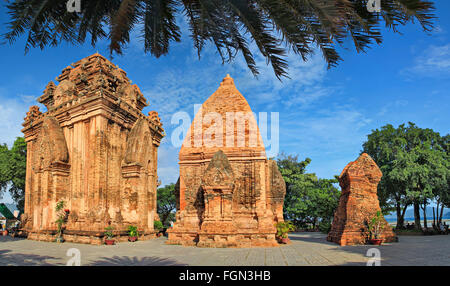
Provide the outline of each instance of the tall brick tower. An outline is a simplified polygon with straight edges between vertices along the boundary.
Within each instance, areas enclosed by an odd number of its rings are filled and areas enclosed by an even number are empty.
[[[154,237],[153,225],[156,212],[157,164],[157,149],[164,134],[157,112],[152,111],[146,117],[141,110],[148,105],[139,88],[128,79],[125,72],[102,56],[96,53],[65,68],[57,78],[58,84],[50,82],[38,101],[47,107],[47,112],[41,113],[37,106],[32,106],[25,119],[23,131],[27,145],[27,162],[25,196],[25,211],[23,217],[24,229],[30,239],[50,241],[54,239],[56,228],[56,218],[55,207],[57,202],[63,200],[69,212],[68,220],[64,234],[65,241],[101,244],[105,227],[112,225],[120,241],[125,238],[128,225],[136,225],[143,235],[141,239]]]
[[[203,247],[231,247],[276,246],[275,233],[275,223],[283,220],[283,202],[285,194],[285,184],[275,161],[267,159],[263,142],[250,106],[234,85],[233,79],[227,75],[221,83],[219,88],[204,102],[200,110],[196,115],[179,153],[180,176],[176,188],[177,206],[176,221],[169,233],[168,244],[195,245]]]

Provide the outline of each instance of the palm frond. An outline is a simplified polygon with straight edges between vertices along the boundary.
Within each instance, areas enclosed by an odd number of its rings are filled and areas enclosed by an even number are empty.
[[[109,47],[111,55],[113,51],[119,54],[122,54],[122,47],[128,43],[130,39],[129,36],[132,27],[136,24],[139,17],[139,7],[140,3],[136,0],[123,0],[120,4],[117,11],[112,15],[110,23],[110,43]]]
[[[136,25],[143,25],[139,35],[144,39],[144,51],[158,57],[168,54],[171,42],[181,41],[181,33],[176,21],[178,14],[183,14],[189,25],[190,35],[199,58],[206,42],[212,42],[223,62],[232,62],[240,52],[252,73],[257,76],[259,72],[255,61],[254,52],[249,48],[253,42],[260,53],[272,67],[276,76],[280,79],[288,76],[287,50],[291,50],[305,61],[317,50],[321,52],[329,68],[335,66],[342,60],[337,50],[347,37],[352,40],[357,52],[364,52],[374,44],[379,44],[383,41],[380,28],[383,24],[399,34],[398,27],[417,20],[425,32],[432,31],[435,15],[433,2],[424,0],[381,0],[381,13],[372,13],[367,10],[367,0],[173,0],[96,0],[82,1],[82,11],[78,13],[69,13],[66,8],[66,1],[56,0],[18,0],[6,5],[11,20],[7,25],[7,31],[2,37],[4,41],[13,44],[18,37],[26,34],[25,52],[35,47],[55,46],[64,41],[72,44],[85,43],[88,34],[91,38],[91,45],[95,46],[98,40],[107,37],[111,40],[109,46],[111,54],[115,53],[122,54],[122,49],[130,42],[130,34]]]
[[[147,0],[145,3],[144,26],[143,32],[144,36],[144,48],[146,52],[149,52],[157,57],[168,53],[171,40],[178,42],[181,40],[180,28],[176,24],[175,16],[176,10],[176,2],[172,0]]]

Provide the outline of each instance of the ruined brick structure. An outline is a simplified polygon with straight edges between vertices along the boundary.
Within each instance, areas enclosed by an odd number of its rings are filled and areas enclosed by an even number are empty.
[[[283,220],[283,204],[285,193],[285,184],[275,161],[267,159],[263,142],[253,114],[246,100],[236,88],[232,78],[226,75],[216,92],[205,101],[196,115],[179,153],[180,176],[176,186],[177,208],[176,221],[169,233],[168,244],[196,245],[202,247],[233,247],[274,246],[278,245],[275,238],[275,223]]]
[[[105,227],[112,225],[115,229],[118,240],[126,240],[126,228],[130,225],[136,225],[142,234],[141,239],[154,237],[153,225],[156,212],[157,164],[157,149],[164,134],[158,115],[153,111],[146,117],[141,110],[148,105],[139,88],[128,79],[125,72],[99,54],[94,54],[65,68],[57,78],[58,84],[50,82],[38,101],[47,107],[47,112],[41,113],[37,106],[32,106],[25,119],[23,132],[27,143],[27,158],[25,200],[25,210],[22,218],[25,230],[29,239],[53,241],[56,228],[56,218],[55,207],[57,202],[63,200],[66,208],[70,211],[63,237],[67,241],[101,244]]]
[[[328,240],[343,245],[365,244],[368,238],[368,230],[367,225],[370,220],[376,215],[377,211],[381,211],[377,194],[377,186],[382,176],[381,171],[371,157],[364,152],[357,160],[349,163],[344,169],[339,177],[339,183],[342,189],[339,205],[335,212],[331,230],[328,235]],[[396,241],[396,236],[383,216],[383,221],[384,227],[382,235],[380,237],[386,242]]]

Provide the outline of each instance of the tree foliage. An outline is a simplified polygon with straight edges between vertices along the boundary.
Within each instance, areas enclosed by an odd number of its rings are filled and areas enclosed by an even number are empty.
[[[450,175],[450,159],[448,149],[449,134],[444,137],[430,129],[422,129],[410,121],[408,125],[402,124],[396,128],[389,124],[373,131],[363,145],[363,152],[370,154],[384,174],[378,187],[378,192],[382,205],[386,209],[394,208],[397,213],[397,227],[403,227],[404,216],[407,206],[414,205],[415,225],[420,229],[420,218],[419,205],[423,206],[425,215],[425,208],[430,200],[436,200],[440,204],[448,203]]]
[[[26,177],[26,143],[23,137],[17,137],[11,149],[6,146],[6,144],[0,145],[0,197],[5,191],[9,190],[12,198],[16,204],[19,210],[23,212],[24,206],[25,179]]]
[[[174,192],[175,190],[175,184],[172,183],[161,188],[158,188],[157,193],[157,211],[161,221],[165,226],[169,226],[171,221],[175,220],[174,212],[176,211],[176,201]]]
[[[282,154],[277,160],[280,171],[286,183],[286,195],[284,205],[284,215],[286,219],[294,222],[297,227],[305,228],[310,224],[314,229],[319,223],[329,224],[331,221],[338,204],[340,193],[334,184],[338,182],[336,178],[332,179],[319,179],[314,173],[306,173],[306,167],[311,161],[308,157],[303,161],[298,161],[298,157],[296,156]]]
[[[433,28],[434,6],[432,1],[416,0],[381,0],[381,13],[370,13],[367,8],[367,0],[179,0],[96,0],[82,1],[81,13],[71,13],[67,11],[66,1],[56,0],[17,0],[6,5],[11,18],[4,39],[12,44],[20,35],[26,34],[25,51],[35,47],[55,46],[62,42],[73,44],[84,43],[89,34],[93,47],[101,38],[108,38],[110,53],[121,54],[130,40],[130,33],[137,27],[144,44],[144,50],[157,57],[167,54],[171,43],[181,41],[181,32],[176,20],[181,19],[188,22],[191,37],[199,56],[208,41],[215,46],[223,62],[231,62],[238,53],[242,54],[250,70],[256,77],[258,70],[250,46],[253,42],[260,53],[272,67],[277,77],[287,76],[286,50],[291,50],[305,60],[318,48],[321,52],[329,67],[335,66],[341,59],[336,49],[349,37],[358,52],[365,51],[373,44],[383,42],[380,29],[383,25],[398,33],[398,26],[417,20],[425,31],[429,31]]]

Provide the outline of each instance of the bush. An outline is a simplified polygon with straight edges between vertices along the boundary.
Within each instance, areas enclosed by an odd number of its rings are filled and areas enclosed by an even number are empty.
[[[328,234],[330,232],[331,228],[331,223],[328,221],[323,221],[325,222],[321,222],[318,227],[320,231],[320,232]]]
[[[163,225],[161,221],[154,221],[154,229],[157,230],[161,230],[163,227]]]
[[[294,231],[295,230],[295,226],[289,221],[285,221],[283,222],[279,222],[275,225],[277,230],[276,236],[282,238],[287,238],[288,236],[288,232]]]

